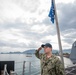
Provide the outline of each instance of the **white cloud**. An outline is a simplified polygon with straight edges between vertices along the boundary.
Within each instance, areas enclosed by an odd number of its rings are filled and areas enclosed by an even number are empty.
[[[52,23],[46,20],[49,20],[48,15],[51,4],[51,0],[36,0],[38,1],[34,0],[0,0],[0,46],[1,44],[0,49],[2,52],[11,51],[22,51],[28,49],[35,48],[37,48],[43,43],[49,42],[53,45],[53,49],[58,49],[58,41],[56,33],[56,29],[55,25],[51,24]],[[69,43],[68,42],[69,41],[67,38],[67,41],[65,39],[71,35],[73,35],[76,33],[73,31],[70,33],[69,34],[68,31],[70,32],[71,29],[68,30],[63,32],[61,32],[62,44],[63,48],[70,48],[72,41],[76,40],[74,36],[74,39]],[[55,0],[56,2],[56,4],[60,3],[69,4],[67,3],[72,3],[75,1],[73,0]],[[63,14],[60,9],[58,9],[59,21],[61,21],[61,19],[63,15]],[[73,34],[72,32],[73,32],[74,32]],[[67,27],[66,28],[67,30]],[[72,36],[71,37],[73,38]]]
[[[22,16],[23,12],[22,9],[21,9],[16,5],[11,2],[7,1],[9,2],[6,1],[3,1],[1,5],[2,9],[1,10],[0,16],[3,20],[3,21],[7,22],[5,21],[12,21],[17,19],[15,18],[20,18],[18,17]]]
[[[72,3],[76,0],[54,0],[58,3]]]
[[[43,33],[47,32],[47,31],[49,27],[50,26],[40,25],[35,25],[31,27],[31,30],[37,33]]]

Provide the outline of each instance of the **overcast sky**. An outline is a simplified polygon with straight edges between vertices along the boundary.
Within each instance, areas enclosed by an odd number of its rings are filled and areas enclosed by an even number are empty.
[[[59,49],[58,44],[56,28],[56,25],[51,23],[50,18],[48,16],[51,4],[51,0],[0,0],[0,52],[7,52],[12,51],[10,52],[18,51],[22,51],[32,49],[37,49],[41,44],[46,43],[47,43],[47,42],[52,44],[53,45],[53,49]],[[58,18],[60,30],[61,36],[62,48],[65,49],[71,48],[74,41],[76,41],[76,0],[54,0],[56,1],[56,5]]]

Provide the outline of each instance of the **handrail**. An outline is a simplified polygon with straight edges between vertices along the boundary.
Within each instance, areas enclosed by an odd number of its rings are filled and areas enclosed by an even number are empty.
[[[7,64],[5,64],[4,67],[4,73],[2,74],[6,75],[9,75],[7,71]]]
[[[17,72],[19,72],[19,75],[39,75],[40,74],[40,69],[39,69],[40,68],[40,65],[39,64],[34,64],[35,61],[21,61],[21,62],[16,62],[16,64],[22,64],[23,65],[23,67],[17,68]],[[73,74],[74,75],[73,73],[71,73],[71,71],[73,71],[74,69],[71,70],[70,72],[66,72],[66,75],[70,73],[70,74]],[[76,66],[76,65],[73,65],[73,67]],[[35,69],[34,71],[33,69]],[[38,60],[37,60],[38,61]],[[28,65],[27,64],[28,64]],[[22,68],[23,68],[23,69]],[[76,69],[75,69],[76,70]],[[22,71],[21,71],[22,70]],[[36,70],[37,70],[37,71]],[[27,74],[28,73],[28,74]]]
[[[36,72],[33,72],[33,70],[32,70],[34,68],[36,70],[37,69],[36,66],[40,66],[40,65],[35,65],[35,64],[32,64],[32,62],[34,62],[34,61],[21,61],[21,62],[20,61],[19,62],[15,62],[15,63],[17,65],[17,64],[23,64],[23,67],[18,67],[18,68],[16,68],[16,72],[19,72],[20,75],[27,75],[26,73],[28,73],[28,75],[35,75],[35,74],[39,74],[40,73],[40,70]],[[26,66],[26,63],[28,64],[28,66]],[[37,59],[36,61],[38,61]],[[35,65],[35,66],[34,65]],[[38,67],[39,68],[39,67]],[[22,69],[23,68],[23,69]],[[28,69],[27,68],[28,68]],[[22,71],[21,71],[22,70]],[[17,74],[18,74],[18,73]]]

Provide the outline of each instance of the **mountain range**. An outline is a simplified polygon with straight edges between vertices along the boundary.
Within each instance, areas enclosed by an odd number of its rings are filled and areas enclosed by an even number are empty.
[[[32,50],[28,50],[21,52],[12,52],[4,53],[0,53],[1,54],[34,54],[36,50],[34,49],[30,49]],[[62,51],[64,52],[62,53],[69,53],[70,54],[71,53],[71,49],[66,49]],[[52,50],[52,53],[59,53],[59,51],[57,50]],[[43,50],[39,51],[42,53],[45,51]]]

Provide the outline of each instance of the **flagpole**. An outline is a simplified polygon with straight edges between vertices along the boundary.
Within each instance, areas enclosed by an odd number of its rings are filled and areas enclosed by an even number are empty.
[[[58,24],[57,12],[56,11],[55,0],[53,0],[54,6],[55,14],[56,26],[58,39],[59,47],[61,60],[63,64],[63,68],[64,67],[64,63],[63,56],[62,47],[61,43],[60,32]]]

